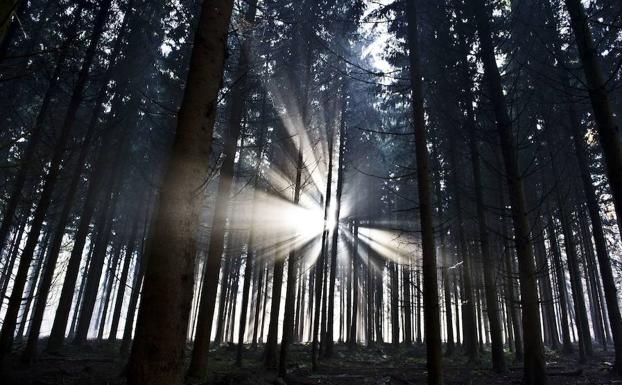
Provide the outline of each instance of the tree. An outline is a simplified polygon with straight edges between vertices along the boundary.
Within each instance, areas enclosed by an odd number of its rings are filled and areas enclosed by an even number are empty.
[[[134,385],[183,384],[183,351],[192,297],[194,262],[197,245],[197,236],[200,204],[202,200],[201,187],[208,172],[208,162],[216,113],[216,104],[224,68],[226,40],[234,1],[224,0],[202,3],[183,100],[178,116],[177,131],[155,215],[154,230],[146,267],[141,304],[136,325],[136,334],[128,366],[128,383]],[[161,313],[163,306],[177,311]]]
[[[494,111],[505,171],[514,228],[514,240],[519,266],[519,270],[522,312],[522,321],[524,344],[524,382],[530,384],[547,384],[543,345],[539,323],[539,314],[535,264],[532,244],[529,232],[523,182],[517,159],[510,116],[507,111],[501,77],[497,66],[489,22],[489,14],[483,0],[478,0],[474,5],[474,10],[480,45],[480,55],[483,63],[485,83]]]
[[[419,66],[417,16],[415,0],[409,0],[407,4],[408,36],[408,42],[411,80],[412,84],[412,105],[414,121],[415,145],[419,203],[419,211],[422,235],[422,258],[424,309],[424,322],[426,333],[426,343],[428,378],[428,384],[442,384],[442,365],[441,338],[436,263],[436,255],[434,233],[432,201],[430,193],[429,170],[429,157],[426,140],[426,128],[421,74]]]

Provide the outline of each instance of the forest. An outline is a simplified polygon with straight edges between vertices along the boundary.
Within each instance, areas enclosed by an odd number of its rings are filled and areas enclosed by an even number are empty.
[[[113,384],[144,385],[228,384],[267,385],[622,384],[622,322],[619,287],[622,277],[622,1],[609,0],[0,0],[0,385]]]

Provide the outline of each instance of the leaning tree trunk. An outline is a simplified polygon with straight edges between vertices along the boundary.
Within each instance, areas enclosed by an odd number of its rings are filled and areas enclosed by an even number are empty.
[[[103,33],[112,0],[103,0],[94,22],[94,26],[89,38],[89,43],[64,117],[59,136],[55,144],[55,150],[43,183],[42,191],[30,225],[27,242],[21,255],[19,264],[11,295],[0,334],[0,362],[11,349],[18,311],[21,304],[23,291],[27,278],[28,272],[46,215],[47,210],[51,203],[54,189],[60,173],[66,146],[69,139],[86,86],[90,69],[95,56],[97,46]]]
[[[574,32],[576,40],[594,114],[594,118],[606,165],[608,178],[612,192],[619,229],[622,228],[622,147],[619,130],[610,105],[606,79],[604,78],[595,47],[585,11],[580,0],[565,0],[570,17],[570,23]],[[605,295],[610,318],[610,324],[614,341],[615,355],[614,369],[618,374],[622,374],[622,325],[615,287],[610,271],[609,261],[599,255],[598,259],[605,288]]]
[[[36,118],[23,154],[19,161],[21,165],[18,170],[11,187],[8,200],[3,209],[3,217],[0,226],[0,253],[4,248],[6,239],[13,224],[15,214],[20,200],[22,196],[22,191],[30,168],[36,154],[36,148],[44,133],[44,124],[47,113],[55,95],[59,88],[59,81],[71,48],[75,40],[77,31],[81,18],[84,5],[84,1],[80,0],[74,17],[66,33],[67,36],[59,48],[59,52],[53,73],[51,77],[37,114]],[[0,0],[6,2],[13,0]]]
[[[197,237],[204,180],[209,171],[209,160],[218,94],[221,86],[226,54],[227,35],[233,6],[233,0],[214,0],[202,4],[182,105],[178,114],[177,131],[166,173],[164,178],[154,224],[154,230],[146,266],[142,298],[135,332],[136,336],[128,365],[128,385],[170,385],[183,384],[183,354],[192,299],[194,268],[197,246]],[[162,312],[163,307],[173,311]]]
[[[608,82],[603,75],[598,56],[598,52],[594,46],[593,38],[581,0],[565,0],[570,18],[570,23],[574,34],[586,80],[590,98],[594,114],[594,118],[606,165],[608,178],[612,193],[619,227],[622,228],[622,145],[620,141],[620,133],[612,112],[607,87]],[[622,362],[616,362],[618,367]],[[622,368],[616,370],[622,372]]]
[[[126,12],[118,34],[115,40],[114,47],[110,55],[111,61],[104,76],[103,82],[104,86],[99,90],[83,142],[68,187],[65,192],[64,197],[65,201],[60,216],[57,229],[52,240],[42,276],[41,287],[35,303],[32,322],[27,344],[21,357],[28,362],[36,359],[38,341],[42,322],[47,302],[50,287],[53,279],[57,261],[65,232],[65,228],[69,220],[82,173],[84,168],[84,163],[89,152],[91,142],[96,131],[97,123],[103,108],[108,89],[107,85],[112,75],[117,56],[119,55],[127,26],[128,15]],[[134,1],[130,1],[127,5],[131,5]]]
[[[521,298],[523,313],[522,317],[524,345],[524,374],[523,381],[528,384],[547,384],[543,344],[540,327],[538,295],[535,264],[526,207],[522,174],[519,168],[510,117],[508,113],[500,73],[497,66],[489,21],[489,13],[486,8],[483,0],[478,0],[474,5],[476,22],[480,43],[480,52],[484,67],[484,77],[495,115],[508,187],[514,230],[515,245],[518,258]]]
[[[208,354],[211,335],[212,322],[217,294],[218,278],[220,272],[226,227],[226,215],[231,188],[233,183],[236,149],[241,130],[245,104],[248,91],[247,87],[248,71],[248,59],[246,52],[242,52],[239,66],[236,73],[236,83],[232,91],[232,104],[230,113],[229,130],[226,136],[224,151],[224,159],[221,168],[211,232],[201,295],[196,329],[196,333],[188,375],[190,378],[204,379],[206,375]],[[254,19],[255,7],[251,6],[250,15]],[[248,48],[243,46],[243,50]]]
[[[574,148],[578,163],[589,215],[592,226],[592,233],[596,250],[596,255],[601,274],[608,317],[614,344],[615,354],[615,359],[614,366],[617,373],[622,375],[622,319],[619,307],[617,289],[607,248],[598,201],[589,170],[589,159],[582,140],[583,135],[580,129],[580,124],[575,111],[573,102],[569,106],[570,129],[573,140]]]
[[[427,147],[424,104],[423,95],[423,83],[421,74],[418,41],[416,0],[408,0],[407,7],[409,59],[410,65],[410,75],[412,86],[412,106],[413,110],[418,190],[422,245],[423,294],[424,302],[424,323],[426,335],[427,370],[428,384],[442,384],[442,371],[441,330],[439,310],[437,274],[432,202],[430,194],[429,167],[429,156]]]

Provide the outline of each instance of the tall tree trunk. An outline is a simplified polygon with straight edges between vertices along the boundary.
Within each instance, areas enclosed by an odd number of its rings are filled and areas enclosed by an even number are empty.
[[[109,180],[110,168],[108,164],[110,160],[108,151],[104,150],[113,144],[113,131],[109,129],[104,136],[97,158],[88,179],[89,183],[78,226],[74,238],[71,255],[67,264],[64,280],[49,339],[45,350],[54,351],[59,349],[64,342],[67,324],[71,310],[75,288],[78,277],[82,255],[88,234],[91,221],[96,209],[98,201],[103,189],[104,181]],[[120,150],[122,146],[121,139],[113,156],[113,162],[117,163],[122,154]],[[94,230],[92,239],[96,238]],[[94,250],[92,244],[90,254]],[[86,283],[82,281],[82,286]]]
[[[143,287],[143,293],[136,328],[136,335],[128,367],[128,385],[172,385],[183,384],[183,353],[192,299],[194,267],[197,247],[197,236],[204,179],[208,173],[213,128],[216,115],[216,103],[222,80],[226,51],[227,36],[233,5],[232,0],[217,0],[202,3],[184,96],[178,116],[176,135],[164,180],[155,219],[153,236],[150,243]],[[164,307],[177,310],[168,312],[161,312]]]
[[[562,352],[567,354],[572,352],[573,348],[570,335],[567,294],[565,275],[563,269],[560,250],[552,216],[549,208],[549,216],[547,230],[553,256],[553,261],[559,298],[559,304],[561,313],[560,322],[561,320],[562,340]]]
[[[77,325],[76,326],[76,333],[71,342],[75,345],[81,345],[85,343],[87,339],[94,307],[97,300],[97,294],[101,278],[102,270],[105,260],[113,226],[113,222],[114,218],[123,176],[123,161],[114,165],[115,174],[112,183],[112,187],[110,192],[106,194],[101,210],[99,222],[101,224],[100,231],[96,240],[95,247],[89,267]]]
[[[445,211],[443,205],[443,194],[441,186],[440,163],[437,156],[432,158],[435,170],[434,175],[435,179],[434,181],[435,193],[437,201],[437,221],[440,228],[440,234],[439,239],[440,243],[439,250],[442,256],[442,270],[441,270],[443,286],[443,292],[445,308],[446,338],[446,349],[445,354],[450,357],[454,352],[455,347],[454,342],[453,317],[451,293],[451,281],[449,271],[449,266],[450,262],[449,255],[449,251],[446,244]]]
[[[619,227],[622,228],[622,145],[620,141],[620,133],[611,108],[607,87],[607,81],[603,75],[598,56],[598,52],[594,46],[593,38],[581,0],[564,0],[570,17],[570,23],[575,36],[580,58],[587,83],[590,98],[594,114],[594,118],[605,161],[609,183],[611,188]],[[622,335],[613,343],[621,349],[616,349],[617,353],[615,366],[618,373],[622,373]]]
[[[240,61],[236,74],[236,83],[232,91],[230,117],[223,154],[224,158],[220,173],[220,177],[217,194],[205,270],[199,308],[195,340],[188,374],[190,378],[204,379],[206,375],[209,346],[211,335],[211,331],[218,286],[218,277],[221,265],[226,225],[226,215],[231,188],[233,183],[236,149],[241,130],[246,98],[247,98],[248,61],[247,52],[241,52]],[[249,10],[250,22],[254,21],[254,15],[257,8],[251,4]]]
[[[49,242],[50,235],[52,230],[45,229],[42,241],[38,246],[38,250],[35,265],[32,267],[25,292],[26,302],[22,307],[19,325],[19,328],[16,334],[16,339],[21,342],[25,328],[25,326],[28,322],[28,317],[33,299],[38,295],[38,291],[40,291],[40,279],[41,267],[42,267]]]
[[[490,15],[482,0],[478,0],[473,4],[475,11],[475,18],[480,41],[480,52],[484,68],[484,77],[495,115],[508,187],[514,230],[515,244],[518,258],[522,309],[522,321],[524,344],[524,374],[523,381],[528,384],[540,385],[547,383],[546,371],[543,346],[539,323],[539,310],[535,264],[529,228],[522,175],[518,166],[517,150],[515,146],[510,117],[508,113],[500,73],[497,66],[489,21]]]
[[[108,265],[106,270],[106,274],[103,285],[105,291],[103,297],[100,301],[100,306],[99,313],[101,316],[101,320],[96,320],[95,324],[99,324],[99,328],[97,338],[98,341],[102,341],[107,319],[107,315],[111,297],[115,284],[115,279],[118,267],[122,249],[122,242],[117,236],[117,239],[112,241],[113,246],[112,248],[112,252],[108,259]]]
[[[11,187],[8,200],[3,209],[3,217],[0,227],[0,253],[4,248],[6,239],[14,222],[14,218],[30,168],[36,155],[36,148],[44,133],[44,123],[48,110],[59,87],[58,83],[73,44],[75,40],[85,2],[84,0],[80,0],[73,19],[66,33],[66,37],[60,47],[54,70],[41,103],[25,149],[20,161],[20,166]],[[20,0],[0,0],[5,2],[16,1]]]
[[[598,202],[594,185],[592,181],[588,166],[589,164],[588,156],[585,150],[585,144],[582,140],[583,137],[573,103],[569,103],[569,108],[570,130],[579,167],[581,179],[586,200],[589,215],[592,226],[592,233],[596,250],[596,255],[601,274],[607,311],[609,318],[609,324],[613,338],[615,353],[615,359],[614,366],[617,373],[622,375],[622,319],[619,306],[617,289],[612,269],[600,214],[600,208]]]
[[[14,268],[15,263],[19,254],[21,241],[27,224],[30,211],[29,209],[24,209],[22,214],[20,215],[19,224],[15,232],[11,247],[9,249],[5,260],[3,266],[2,276],[0,278],[0,304],[1,306],[4,302]]]
[[[322,295],[326,290],[324,286],[328,283],[326,279],[328,240],[329,229],[327,225],[332,192],[332,180],[333,158],[334,131],[331,127],[329,134],[328,145],[329,156],[328,171],[324,200],[324,225],[321,240],[321,249],[320,256],[315,265],[315,303],[313,329],[312,344],[312,369],[317,371],[317,360],[319,353],[318,338],[325,342],[325,326],[324,322],[326,315],[326,309],[322,309],[323,305],[322,301],[326,299],[326,294]],[[322,318],[319,317],[322,312]]]
[[[429,166],[429,156],[427,147],[422,77],[421,73],[418,46],[417,16],[415,0],[409,0],[407,4],[408,39],[410,71],[410,75],[412,86],[412,102],[417,172],[420,225],[421,223],[424,318],[425,338],[427,358],[427,384],[442,384],[442,361],[441,340],[437,274],[436,269],[436,252],[434,234],[432,200],[430,195]]]
[[[31,222],[27,242],[21,255],[18,270],[0,334],[0,361],[2,361],[5,354],[9,352],[12,345],[16,319],[21,302],[28,271],[39,237],[61,168],[65,151],[65,147],[69,141],[78,110],[81,104],[91,65],[95,57],[96,49],[103,32],[111,4],[111,0],[104,0],[101,4],[96,16],[93,29],[89,38],[89,43],[64,117],[59,136],[56,141],[54,153],[47,174],[44,178],[44,185]]]
[[[562,227],[563,234],[571,285],[571,289],[573,297],[575,315],[578,332],[581,357],[581,361],[585,360],[584,355],[591,356],[592,345],[586,309],[582,282],[574,240],[574,236],[570,222],[570,213],[561,201],[558,201],[559,217]]]
[[[278,332],[278,327],[280,311],[281,295],[283,278],[284,262],[284,258],[275,255],[272,289],[272,293],[270,317],[268,332],[265,349],[265,364],[266,368],[273,369],[277,368],[277,354]]]
[[[119,280],[119,287],[117,291],[115,303],[113,310],[111,325],[108,339],[111,341],[115,341],[116,339],[121,312],[122,307],[125,295],[125,291],[131,262],[135,247],[138,229],[138,218],[136,218],[129,237],[127,244],[123,266]],[[140,210],[134,214],[138,217]]]
[[[335,224],[332,230],[331,267],[329,284],[328,305],[327,336],[325,357],[331,357],[333,352],[334,308],[335,287],[337,264],[337,258],[339,235],[339,223],[341,208],[341,203],[344,179],[344,164],[346,137],[345,136],[345,124],[346,102],[346,98],[342,96],[342,107],[340,121],[339,136],[339,140],[337,181],[337,185],[335,201]],[[344,89],[341,93],[345,93]]]
[[[134,327],[134,322],[136,310],[140,293],[141,284],[143,279],[146,262],[145,257],[148,253],[148,241],[153,230],[153,226],[151,222],[153,221],[153,214],[155,194],[151,191],[149,202],[149,210],[146,214],[141,239],[141,250],[137,256],[134,268],[134,275],[132,281],[131,292],[126,314],[124,329],[120,351],[123,355],[129,352],[132,334]]]
[[[96,130],[97,122],[103,109],[108,89],[108,83],[115,67],[116,59],[120,53],[128,21],[128,14],[131,10],[132,0],[127,3],[129,7],[124,17],[120,30],[115,40],[114,47],[110,56],[111,61],[104,76],[103,82],[104,86],[99,90],[83,142],[70,179],[68,187],[64,195],[65,200],[48,254],[42,277],[41,289],[37,298],[33,312],[33,318],[27,344],[22,355],[22,359],[29,362],[36,358],[38,341],[49,292],[65,232],[65,228],[70,218],[71,212],[79,185],[86,158],[89,152],[91,142]]]
[[[522,332],[520,322],[520,313],[517,304],[518,300],[515,294],[513,259],[512,251],[510,245],[510,240],[508,232],[507,213],[503,210],[499,223],[501,227],[501,233],[503,253],[503,259],[506,277],[505,282],[505,286],[506,302],[508,303],[513,331],[512,331],[514,343],[514,353],[516,361],[522,361],[523,357],[523,343]],[[506,207],[503,191],[503,184],[501,178],[499,178],[499,200],[498,198],[499,207]]]
[[[297,277],[296,274],[298,264],[297,261],[297,251],[295,245],[293,245],[288,257],[288,273],[286,287],[286,293],[284,313],[283,330],[278,371],[280,377],[286,376],[288,349],[293,337],[294,329],[296,282]],[[300,200],[301,190],[302,187],[301,182],[302,171],[304,166],[303,160],[302,143],[299,143],[298,155],[297,160],[293,204],[298,205]]]
[[[488,227],[484,203],[484,196],[482,186],[482,178],[481,173],[479,148],[473,133],[469,141],[473,173],[473,181],[475,189],[477,218],[479,234],[480,248],[482,257],[485,292],[488,320],[490,324],[491,348],[493,370],[497,372],[505,372],[507,368],[505,362],[501,324],[499,319],[498,298],[496,282],[496,264],[491,255],[488,234]]]
[[[351,247],[351,259],[353,264],[352,277],[352,309],[351,322],[349,325],[349,338],[348,342],[349,348],[354,348],[357,343],[357,329],[358,313],[359,291],[359,272],[358,249],[358,223],[355,219],[351,225],[352,238]]]

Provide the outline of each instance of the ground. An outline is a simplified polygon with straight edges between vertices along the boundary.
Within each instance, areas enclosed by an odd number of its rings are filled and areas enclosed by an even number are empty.
[[[332,385],[396,385],[425,384],[425,351],[423,346],[416,345],[408,349],[402,348],[396,351],[390,345],[378,345],[374,347],[360,347],[350,351],[345,345],[337,344],[333,359],[321,359],[319,370],[313,374],[310,368],[310,347],[306,345],[295,345],[292,349],[291,364],[286,379],[277,379],[275,372],[264,370],[261,365],[261,346],[256,350],[246,350],[242,369],[234,365],[235,348],[226,346],[215,350],[210,357],[210,375],[205,385],[266,385],[270,384],[307,385],[323,384]],[[118,344],[92,342],[86,347],[68,347],[57,355],[43,354],[36,363],[30,365],[20,364],[17,354],[9,358],[0,383],[6,385],[124,385],[123,370],[126,358],[118,354]],[[585,364],[579,366],[576,356],[561,356],[554,352],[547,351],[547,365],[551,384],[622,384],[622,378],[608,374],[612,356],[611,352],[596,352],[594,357]],[[446,358],[444,362],[445,384],[521,384],[521,364],[511,360],[512,354],[508,352],[509,371],[504,374],[497,374],[489,370],[489,356],[484,352],[481,362],[476,365],[467,365],[463,356],[459,354]]]

